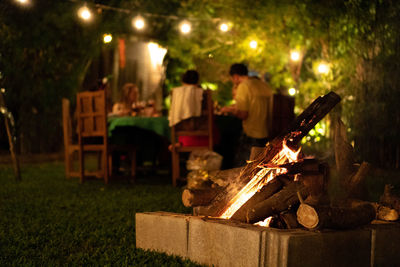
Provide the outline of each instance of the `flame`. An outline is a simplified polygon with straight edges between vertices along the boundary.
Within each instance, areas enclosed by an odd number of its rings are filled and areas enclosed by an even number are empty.
[[[265,227],[269,227],[273,217],[271,216],[267,218],[263,221],[260,221],[256,223],[253,224],[256,225],[257,225]]]
[[[228,219],[232,217],[237,211],[243,205],[259,190],[265,185],[271,181],[277,176],[283,174],[287,172],[287,168],[278,167],[274,167],[274,166],[283,164],[293,162],[297,160],[300,149],[297,151],[293,151],[287,146],[284,140],[281,151],[277,154],[273,158],[268,166],[258,166],[262,168],[241,190],[228,204],[228,207],[220,217],[221,218]]]

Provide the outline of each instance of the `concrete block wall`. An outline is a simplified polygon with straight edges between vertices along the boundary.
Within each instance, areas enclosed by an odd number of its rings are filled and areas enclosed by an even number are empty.
[[[189,224],[189,215],[161,212],[146,212],[144,213],[136,213],[136,247],[148,250],[167,253],[167,254],[180,256],[187,259],[188,244],[187,240]]]
[[[192,260],[204,264],[225,267],[260,266],[261,262],[261,255],[263,255],[262,247],[263,241],[263,233],[265,230],[261,227],[255,227],[252,225],[232,222],[227,220],[209,219],[203,219],[200,217],[192,217],[189,221],[188,252],[188,257]]]
[[[218,266],[244,266],[248,267],[255,266],[309,267],[318,266],[328,267],[333,266],[400,266],[400,223],[375,224],[359,229],[343,231],[330,231],[314,232],[300,229],[290,230],[282,230],[257,226],[226,220],[162,212],[136,213],[136,247],[180,256],[202,264]]]

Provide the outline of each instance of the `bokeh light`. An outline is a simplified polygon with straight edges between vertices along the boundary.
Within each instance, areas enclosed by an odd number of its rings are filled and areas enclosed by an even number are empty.
[[[219,29],[223,32],[227,32],[229,29],[229,27],[227,23],[222,23],[219,25]]]
[[[135,16],[137,17],[133,18],[132,22],[133,28],[134,26],[137,30],[141,30],[144,29],[145,25],[145,21],[143,17],[139,16]]]
[[[294,61],[299,61],[300,57],[300,52],[296,51],[292,51],[290,55],[291,60]]]
[[[293,87],[288,89],[288,93],[290,96],[294,96],[296,93],[296,89]]]
[[[328,73],[330,69],[328,65],[329,64],[324,63],[320,63],[317,68],[318,72],[321,74],[326,74]]]
[[[110,43],[112,40],[112,35],[110,34],[104,34],[103,37],[103,42],[106,43]]]
[[[184,21],[180,23],[179,28],[181,32],[181,33],[186,34],[190,33],[191,31],[191,24],[188,22],[186,21]]]
[[[250,48],[255,49],[256,49],[258,45],[257,41],[254,40],[249,43],[250,47]]]
[[[92,14],[90,10],[87,6],[81,6],[83,7],[79,8],[78,13],[79,17],[84,20],[87,21],[88,21],[92,18]]]

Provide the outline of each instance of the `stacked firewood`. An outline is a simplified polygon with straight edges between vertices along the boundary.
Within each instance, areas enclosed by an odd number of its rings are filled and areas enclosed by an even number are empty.
[[[400,207],[400,200],[393,197],[387,189],[379,204],[366,201],[365,177],[369,174],[370,166],[366,161],[359,165],[354,163],[353,149],[347,140],[343,123],[338,119],[335,135],[335,149],[336,167],[342,188],[347,194],[339,201],[332,201],[327,191],[330,173],[328,164],[313,158],[302,157],[294,162],[272,167],[285,169],[285,173],[277,176],[263,186],[245,203],[231,215],[229,219],[250,223],[257,223],[269,218],[270,226],[281,228],[294,228],[302,226],[312,230],[328,228],[333,229],[348,229],[367,224],[376,218],[391,221],[398,219],[398,211],[393,206]],[[258,153],[252,153],[253,157],[245,167],[212,172],[209,175],[211,180],[216,181],[211,188],[193,189],[184,189],[182,196],[182,200],[185,206],[192,207],[195,215],[203,215],[215,217],[223,217],[224,212],[231,203],[234,198],[262,168],[271,166],[271,159],[281,151],[284,143],[289,145],[292,149],[297,149],[297,144],[315,125],[321,119],[341,100],[334,92],[329,94],[314,101],[292,124],[286,133],[277,137],[269,143]]]

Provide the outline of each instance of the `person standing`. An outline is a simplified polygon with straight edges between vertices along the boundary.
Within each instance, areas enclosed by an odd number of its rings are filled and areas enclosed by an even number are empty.
[[[240,138],[238,149],[235,156],[235,167],[243,166],[249,158],[251,149],[254,146],[261,147],[265,146],[268,141],[269,130],[269,125],[271,122],[271,118],[272,100],[273,92],[271,88],[267,83],[256,77],[248,77],[248,69],[245,64],[238,63],[231,65],[229,74],[236,90],[235,101],[235,105],[221,108],[221,112],[225,113],[229,113],[239,118],[242,122],[243,131]]]

